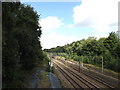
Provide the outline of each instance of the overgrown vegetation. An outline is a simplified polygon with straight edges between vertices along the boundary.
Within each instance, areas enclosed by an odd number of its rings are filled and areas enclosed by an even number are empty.
[[[26,73],[31,71],[36,65],[36,64],[46,60],[45,52],[44,54],[41,48],[42,48],[40,43],[39,39],[41,35],[41,27],[40,27],[38,22],[39,18],[39,16],[37,13],[31,6],[22,4],[19,2],[3,2],[2,5],[2,30],[3,28],[2,37],[2,59],[2,82],[3,88],[17,88],[24,87],[24,84],[23,84],[26,80]]]
[[[43,88],[50,88],[51,84],[50,84],[48,76],[48,72],[43,72],[38,75],[38,76],[40,79],[40,87]]]
[[[98,41],[97,39],[93,37],[89,37],[89,38],[85,40],[86,39],[79,40],[81,41],[74,42],[70,44],[68,44],[64,46],[57,46],[56,48],[46,49],[44,50],[50,53],[53,53],[57,55],[62,56],[68,59],[73,59],[77,61],[79,61],[79,60],[84,62],[85,63],[91,64],[101,67],[102,59],[103,57],[103,63],[105,68],[113,70],[117,72],[120,72],[120,65],[117,64],[120,62],[120,41],[116,34],[117,33],[111,32],[107,38],[100,38]]]

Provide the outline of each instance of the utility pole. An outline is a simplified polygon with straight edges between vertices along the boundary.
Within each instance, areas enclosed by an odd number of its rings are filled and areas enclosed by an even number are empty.
[[[83,57],[82,59],[82,65],[81,65],[83,69]]]
[[[79,61],[79,73],[80,71],[80,59]]]
[[[118,28],[117,34],[118,42],[120,42],[120,21],[118,24],[119,27]],[[117,61],[116,66],[119,66],[117,64],[119,63]],[[117,56],[117,60],[119,58],[118,54]],[[117,71],[119,70],[117,69],[116,69]],[[119,19],[120,19],[120,18],[119,17]]]
[[[66,60],[66,67],[67,65],[67,58]]]
[[[103,56],[102,59],[102,74],[103,72],[103,67],[104,69],[103,64]]]

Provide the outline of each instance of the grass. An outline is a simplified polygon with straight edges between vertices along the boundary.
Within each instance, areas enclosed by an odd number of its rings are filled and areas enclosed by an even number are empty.
[[[91,64],[83,64],[86,65],[99,69],[100,69],[102,68]],[[113,72],[111,73],[117,74],[118,74],[118,73],[112,70],[104,68],[104,71]],[[120,74],[120,73],[119,72],[119,74]]]
[[[44,69],[42,70],[48,71],[49,66],[48,61],[40,61],[40,62],[36,64],[36,68],[37,68]]]
[[[48,67],[48,61],[42,61],[38,63],[37,64],[36,66],[38,67],[35,67],[44,71],[40,73],[39,74],[38,76],[40,80],[40,84],[35,87],[41,86],[39,87],[42,88],[50,88],[50,83],[48,75],[48,69],[49,65]]]
[[[103,73],[104,74],[118,79],[118,75],[120,75],[120,73],[114,71],[109,69],[104,68]],[[91,64],[85,64],[84,62],[84,65],[86,65],[99,70],[100,71],[101,71],[101,67],[96,66]]]
[[[43,72],[38,75],[38,76],[40,79],[40,87],[43,88],[50,88],[51,85],[49,81],[48,72]]]
[[[36,64],[36,67],[33,68],[31,71],[28,71],[28,72],[24,72],[25,75],[25,82],[23,84],[25,88],[28,88],[29,87],[28,81],[33,73],[34,74],[37,70],[42,70],[45,71],[47,73],[48,70],[48,61],[40,61],[39,63]],[[40,76],[43,77],[43,79],[42,80],[44,81],[44,78],[45,78],[45,80],[47,80],[48,76],[45,75],[44,71],[43,74],[41,73]],[[36,85],[36,88],[40,85]],[[44,74],[44,75],[43,74]],[[43,76],[44,76],[44,77]],[[48,82],[48,81],[47,81]]]

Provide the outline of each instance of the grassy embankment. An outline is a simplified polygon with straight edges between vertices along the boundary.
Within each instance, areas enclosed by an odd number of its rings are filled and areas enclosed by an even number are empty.
[[[38,73],[37,77],[40,79],[39,85],[36,85],[36,88],[49,88],[50,87],[49,76],[48,78],[49,66],[49,58],[46,56],[44,60],[42,60],[38,63],[37,63],[35,68],[34,68],[30,71],[25,73],[26,81],[25,83],[24,81],[24,87],[28,88],[29,86],[30,88],[29,83],[30,82],[28,82],[31,76],[37,72],[39,70],[42,72]]]

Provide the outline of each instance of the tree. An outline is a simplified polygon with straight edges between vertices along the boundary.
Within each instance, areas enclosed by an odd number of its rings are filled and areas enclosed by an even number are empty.
[[[33,8],[28,5],[21,4],[20,2],[3,2],[2,5],[2,19],[3,35],[2,33],[3,38],[2,42],[3,54],[2,58],[3,74],[3,88],[7,87],[23,87],[23,82],[25,79],[25,74],[22,73],[29,71],[34,68],[36,64],[39,60],[43,60],[44,57],[41,48],[43,47],[41,47],[39,39],[41,35],[41,27],[40,27],[38,22],[39,18],[39,15],[35,12]]]
[[[116,45],[118,41],[116,34],[113,32],[111,32],[108,37],[108,38],[105,39],[104,42],[103,42],[105,47],[111,52],[111,54],[115,55],[117,53],[114,52]]]
[[[61,56],[68,57],[69,57],[69,59],[79,60],[82,59],[84,63],[87,63],[96,65],[101,67],[102,61],[102,59],[104,63],[104,67],[112,70],[117,71],[117,69],[119,73],[120,67],[118,64],[120,61],[120,42],[115,33],[113,32],[111,32],[108,37],[104,38],[100,38],[98,41],[95,37],[89,37],[89,38],[85,40],[86,39],[83,39],[79,41],[73,42],[64,46],[63,45],[64,51],[64,55]],[[57,47],[53,49],[51,49],[48,51],[53,50],[57,50],[58,47]],[[59,50],[60,52],[60,49]]]

